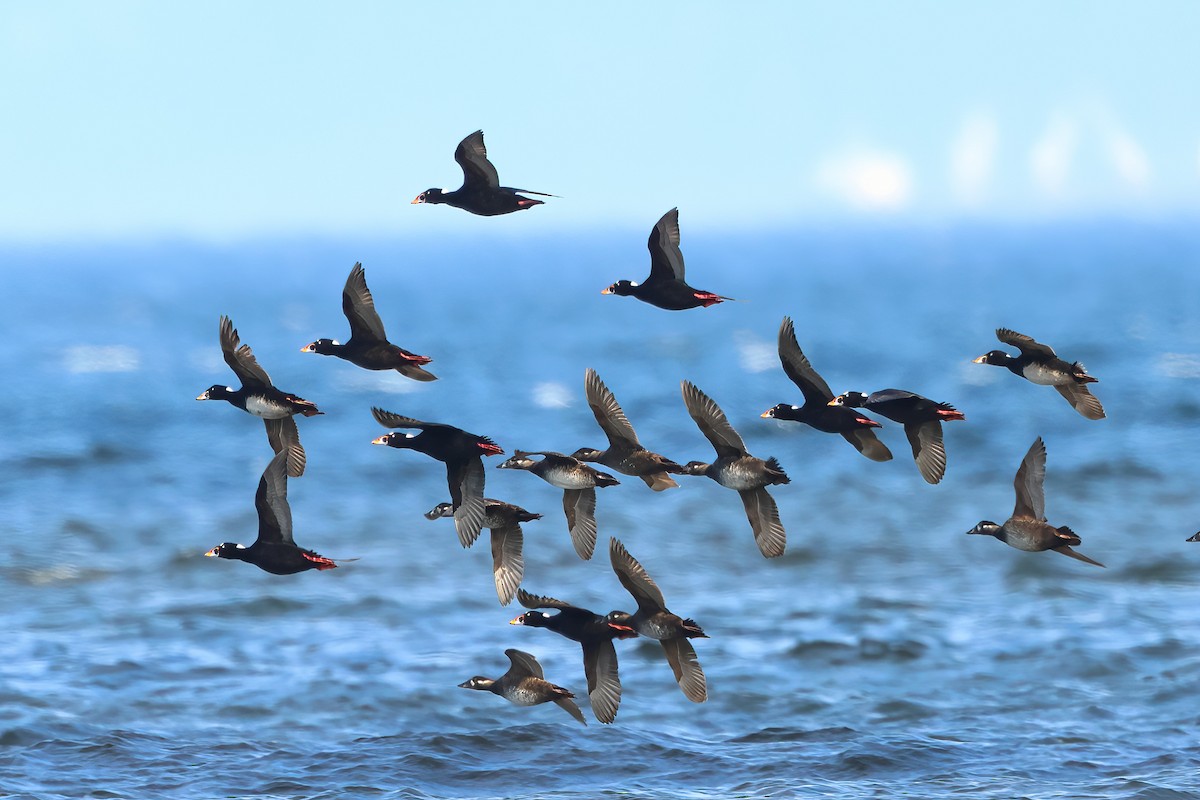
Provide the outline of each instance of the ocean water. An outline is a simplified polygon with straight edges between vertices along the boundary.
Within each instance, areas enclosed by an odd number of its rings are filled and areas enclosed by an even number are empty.
[[[1183,541],[1199,528],[1200,238],[1193,225],[1104,223],[1034,227],[760,232],[732,235],[683,229],[691,283],[740,301],[677,314],[598,292],[616,279],[645,277],[644,230],[526,240],[498,225],[460,240],[83,243],[3,248],[3,433],[0,443],[4,546],[0,552],[0,798],[720,798],[741,797],[1200,798],[1200,546]],[[737,496],[706,479],[681,477],[681,488],[656,495],[634,478],[599,492],[597,558],[585,563],[573,555],[557,490],[529,474],[488,468],[487,493],[545,515],[525,528],[526,588],[601,611],[633,606],[607,564],[607,537],[618,536],[656,579],[673,611],[696,619],[712,637],[694,642],[709,681],[708,703],[686,701],[654,641],[619,641],[624,698],[615,724],[580,726],[551,704],[528,709],[455,686],[475,674],[500,675],[508,646],[536,654],[550,679],[587,699],[578,646],[549,632],[507,625],[522,609],[496,603],[486,540],[463,552],[448,521],[428,522],[421,514],[446,497],[444,468],[418,454],[376,447],[371,405],[489,435],[505,448],[565,450],[604,444],[582,394],[588,366],[612,388],[646,445],[681,462],[712,455],[680,401],[679,380],[692,380],[723,407],[755,455],[778,457],[793,483],[773,488],[789,536],[786,556],[768,561],[757,552]],[[309,471],[288,483],[297,542],[332,557],[359,557],[337,570],[283,577],[201,555],[219,541],[255,538],[254,488],[271,455],[260,422],[224,404],[193,401],[207,385],[233,381],[217,346],[218,315],[228,314],[279,386],[319,403],[326,415],[299,421]],[[792,316],[801,346],[835,391],[904,388],[956,405],[968,419],[945,425],[948,475],[937,487],[920,480],[900,427],[882,420],[893,462],[869,463],[839,437],[758,416],[768,406],[800,399],[778,366],[774,340],[783,315]],[[339,292],[354,261],[361,260],[392,341],[431,357],[439,381],[425,385],[298,351],[313,338],[347,336]],[[1047,516],[1084,537],[1078,549],[1109,566],[1103,570],[1050,553],[1027,554],[964,531],[1012,512],[1014,471],[1036,436],[1048,444]],[[969,360],[993,347],[998,326],[1025,332],[1088,364],[1109,419],[1085,421],[1053,391]]]

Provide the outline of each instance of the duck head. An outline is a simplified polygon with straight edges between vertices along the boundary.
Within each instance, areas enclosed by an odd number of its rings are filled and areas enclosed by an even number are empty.
[[[459,688],[481,690],[490,690],[495,683],[494,679],[486,678],[482,676],[475,676],[458,685]]]
[[[420,204],[427,203],[436,204],[445,202],[444,197],[446,193],[443,189],[437,188],[430,188],[416,197],[410,204]]]
[[[451,503],[442,502],[429,511],[424,514],[427,519],[434,520],[453,516],[454,510]]]
[[[628,296],[633,294],[633,289],[639,285],[629,280],[621,280],[602,290],[601,294],[614,294],[620,296]]]
[[[321,338],[307,345],[301,349],[301,352],[308,353],[314,353],[324,355],[333,355],[342,345],[338,341],[327,338]]]
[[[973,528],[966,532],[968,535],[975,534],[997,536],[1003,528],[995,522],[985,520],[980,522]]]
[[[502,469],[522,469],[527,470],[540,463],[534,459],[530,458],[528,454],[521,451],[515,451],[515,454],[497,466]]]
[[[227,399],[236,391],[231,387],[220,385],[214,385],[196,397],[196,400],[220,400]]]
[[[844,406],[854,408],[862,407],[865,403],[868,396],[860,392],[846,392],[836,397],[829,401],[828,405],[833,406]]]
[[[594,462],[602,455],[602,451],[592,448],[588,448],[580,448],[570,455],[579,461]]]
[[[992,350],[972,360],[972,363],[990,364],[1000,366],[1006,366],[1012,359],[1009,354],[1001,350]]]

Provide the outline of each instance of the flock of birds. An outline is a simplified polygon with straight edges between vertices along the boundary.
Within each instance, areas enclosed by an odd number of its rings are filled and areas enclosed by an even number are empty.
[[[659,641],[684,696],[697,703],[707,699],[706,679],[690,639],[707,637],[696,621],[671,613],[656,582],[618,539],[609,539],[611,568],[637,604],[637,612],[612,611],[604,615],[520,588],[524,570],[522,524],[542,516],[510,503],[485,497],[484,458],[506,452],[489,437],[373,407],[374,419],[390,431],[371,443],[421,453],[445,464],[449,499],[424,514],[428,519],[453,518],[460,545],[470,548],[485,527],[490,530],[495,590],[502,606],[515,599],[527,610],[511,624],[549,629],[581,645],[591,711],[602,724],[614,722],[622,696],[614,640],[642,636]],[[584,560],[592,558],[597,541],[596,490],[620,483],[593,463],[641,480],[656,493],[678,487],[675,475],[705,476],[739,494],[758,549],[767,559],[783,555],[787,537],[769,486],[790,483],[779,461],[752,456],[720,407],[690,381],[681,382],[686,410],[715,450],[713,461],[680,464],[644,447],[615,397],[592,368],[585,375],[586,399],[609,444],[605,450],[583,447],[571,453],[517,450],[498,468],[528,471],[563,491],[563,509],[574,550]],[[196,399],[223,400],[264,421],[268,440],[275,454],[259,480],[255,502],[260,528],[253,544],[221,543],[204,555],[244,561],[278,576],[338,567],[338,562],[295,544],[287,490],[288,479],[303,475],[307,461],[294,417],[323,414],[314,403],[275,387],[227,316],[220,317],[219,340],[224,359],[240,381],[239,388],[214,384]],[[955,407],[898,389],[834,394],[800,349],[791,320],[785,317],[779,330],[778,351],[783,370],[804,396],[802,405],[780,403],[760,416],[804,423],[820,431],[841,435],[867,459],[887,462],[893,455],[871,430],[881,426],[862,411],[876,413],[903,426],[921,477],[930,484],[941,482],[947,466],[941,423],[966,419]],[[367,370],[393,370],[418,382],[438,379],[424,368],[432,359],[390,343],[359,263],[354,265],[343,288],[342,304],[351,332],[345,344],[323,337],[303,347],[302,352],[338,357]],[[1045,445],[1039,436],[1023,459],[1015,476],[1016,505],[1005,523],[982,521],[967,533],[990,535],[1021,551],[1056,551],[1098,567],[1103,565],[1072,549],[1081,539],[1069,528],[1049,525],[1044,514]],[[670,311],[707,307],[732,299],[686,284],[676,208],[659,219],[649,236],[650,274],[642,283],[619,280],[602,293],[629,296]],[[1053,386],[1084,418],[1102,420],[1105,411],[1087,386],[1096,381],[1081,364],[1060,359],[1051,347],[1003,327],[996,338],[1020,351],[1016,356],[994,349],[974,361],[1003,367],[1032,383]],[[552,195],[500,186],[496,169],[488,159],[481,130],[460,142],[454,155],[465,176],[458,190],[428,189],[412,203],[442,203],[487,216],[511,213],[544,203],[523,194]],[[581,723],[587,724],[570,691],[547,681],[534,655],[508,648],[510,667],[500,678],[473,677],[460,687],[489,691],[521,706],[555,702]]]

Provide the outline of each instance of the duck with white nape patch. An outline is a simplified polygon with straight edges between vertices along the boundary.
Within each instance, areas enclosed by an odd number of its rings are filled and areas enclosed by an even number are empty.
[[[356,263],[349,274],[342,293],[342,308],[351,328],[351,337],[343,344],[328,338],[318,339],[302,348],[301,352],[338,357],[361,368],[380,371],[393,370],[411,379],[424,382],[436,380],[436,376],[421,367],[433,360],[429,357],[415,354],[388,341],[383,323],[375,308],[373,297],[366,284],[365,273],[361,263]]]
[[[488,437],[469,433],[459,428],[443,424],[425,422],[374,407],[371,413],[383,427],[395,429],[418,429],[419,433],[390,433],[372,440],[372,444],[417,451],[445,464],[456,529],[462,546],[468,547],[478,536],[483,526],[486,513],[484,496],[485,474],[481,457],[501,454],[505,452]]]
[[[196,400],[225,400],[232,405],[264,420],[269,442],[275,453],[287,452],[287,473],[291,478],[303,475],[306,463],[306,454],[300,442],[297,428],[293,419],[294,415],[312,416],[324,414],[312,402],[275,388],[268,374],[258,363],[250,347],[240,343],[240,338],[229,317],[221,315],[219,327],[219,339],[224,359],[240,380],[242,386],[236,390],[229,386],[213,385],[198,396]]]
[[[598,470],[573,457],[550,451],[526,451],[516,450],[512,457],[497,466],[501,469],[517,469],[531,472],[556,487],[563,489],[563,506],[574,548],[581,559],[589,560],[593,555],[597,534],[597,525],[595,517],[596,497],[595,488],[618,485],[619,481],[609,474]],[[530,456],[541,456],[537,460]]]
[[[456,148],[454,158],[463,171],[463,184],[459,189],[452,191],[436,188],[430,188],[416,197],[411,204],[445,204],[484,216],[502,215],[529,208],[545,201],[520,196],[520,193],[551,197],[556,196],[546,193],[500,186],[497,170],[488,158],[482,130],[478,130],[463,139]]]
[[[1013,373],[1035,384],[1053,386],[1059,393],[1080,414],[1090,420],[1104,419],[1106,415],[1100,401],[1087,389],[1087,384],[1098,382],[1097,378],[1090,376],[1080,362],[1068,362],[1058,357],[1053,349],[1025,335],[1006,328],[1000,328],[995,331],[998,340],[1019,349],[1021,355],[1014,357],[1001,350],[993,350],[973,359],[973,363],[987,364],[1004,367]]]

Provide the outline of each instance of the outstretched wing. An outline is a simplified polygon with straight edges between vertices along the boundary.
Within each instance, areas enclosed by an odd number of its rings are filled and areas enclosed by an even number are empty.
[[[524,568],[523,553],[523,533],[518,523],[491,530],[491,546],[493,562],[494,583],[501,605],[509,605],[523,577]]]
[[[485,485],[485,472],[481,459],[476,457],[464,461],[446,462],[447,480],[453,504],[455,525],[460,544],[465,548],[470,547],[480,534],[486,514],[486,504],[483,496]]]
[[[710,442],[719,457],[736,457],[746,455],[747,451],[743,441],[728,421],[724,413],[716,403],[689,381],[684,380],[681,384],[684,401],[689,413],[701,431]]]
[[[277,454],[268,465],[260,479],[255,498],[255,504],[259,519],[259,529],[256,543],[294,544],[292,529],[292,517],[287,498],[287,482],[286,469],[288,453],[285,449]]]
[[[1016,495],[1016,502],[1013,517],[1025,516],[1044,521],[1044,483],[1046,459],[1046,450],[1043,441],[1039,435],[1026,454],[1015,476],[1014,484]]]
[[[590,701],[593,713],[601,723],[610,723],[614,721],[621,700],[622,688],[619,678],[617,654],[612,641],[607,639],[585,641],[582,645],[584,663]]]
[[[1105,418],[1105,412],[1099,400],[1091,394],[1086,385],[1078,383],[1057,384],[1053,387],[1082,415],[1088,419],[1096,420]]]
[[[241,345],[239,336],[229,317],[222,315],[220,319],[219,337],[224,359],[237,376],[244,387],[272,387],[272,382],[267,373],[258,363],[249,345]]]
[[[611,447],[627,450],[632,446],[636,448],[641,446],[636,433],[613,394],[600,379],[594,369],[588,368],[585,375],[585,388],[588,403],[598,423],[608,438]]]
[[[699,704],[707,700],[706,679],[693,647],[686,638],[659,640],[672,668],[678,684],[688,699]]]
[[[739,492],[757,544],[764,557],[771,558],[782,556],[786,545],[786,534],[779,517],[777,505],[764,486],[753,489],[743,490]]]
[[[288,455],[287,462],[287,476],[292,477],[299,477],[303,475],[306,464],[306,454],[300,442],[296,423],[293,416],[286,416],[278,419],[263,418],[270,445],[275,453],[286,451]]]
[[[648,246],[651,256],[651,269],[648,281],[685,281],[685,269],[683,257],[680,248],[680,235],[678,223],[678,209],[674,208],[669,211],[657,222],[648,239]]]
[[[778,336],[778,351],[781,363],[785,373],[804,395],[806,403],[826,405],[834,396],[827,383],[815,370],[799,346],[795,336],[793,323],[790,317],[784,316]]]
[[[432,427],[434,424],[423,422],[419,420],[389,412],[377,407],[372,407],[372,413],[375,419],[384,427],[393,429],[400,428],[407,428],[424,429],[428,427]]]
[[[665,602],[660,590],[639,562],[633,558],[619,540],[612,538],[610,542],[610,559],[613,569],[621,583],[630,593],[638,604],[639,608],[654,611],[666,609]]]
[[[478,130],[463,139],[456,148],[455,159],[462,169],[464,174],[464,187],[481,188],[499,188],[498,172],[487,157],[482,130]]]
[[[937,484],[942,480],[946,467],[946,457],[944,449],[941,423],[935,419],[919,423],[911,423],[904,426],[918,468],[925,481],[931,484]]]
[[[544,679],[543,669],[534,656],[526,652],[512,648],[504,650],[512,665],[504,677],[516,679],[527,676]]]
[[[350,273],[343,290],[342,305],[343,311],[349,322],[351,330],[351,338],[385,341],[386,335],[383,323],[375,308],[372,296],[367,286],[363,267],[360,262],[355,264]]]
[[[999,341],[1018,348],[1024,354],[1030,354],[1045,357],[1056,357],[1055,351],[1047,345],[1038,342],[1031,337],[1006,328],[996,329],[996,335]]]
[[[574,549],[581,559],[590,560],[593,554],[597,535],[597,523],[595,517],[596,496],[594,488],[564,489],[563,505]]]

